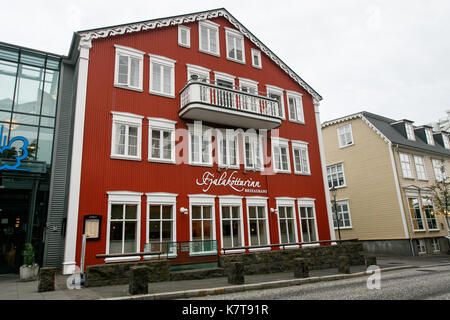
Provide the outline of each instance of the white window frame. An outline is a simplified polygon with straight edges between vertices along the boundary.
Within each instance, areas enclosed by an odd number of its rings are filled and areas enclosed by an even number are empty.
[[[158,192],[154,193],[146,193],[146,244],[148,244],[150,239],[149,240],[150,222],[150,205],[168,205],[172,206],[172,238],[173,238],[172,242],[177,242],[177,234],[176,230],[177,216],[176,197],[177,199],[178,194],[168,193],[161,193]],[[168,253],[168,257],[176,257],[177,253],[176,246],[171,249],[175,249],[174,252]],[[144,260],[149,259],[158,258],[155,256],[143,256]],[[161,221],[163,220],[161,217]]]
[[[185,26],[180,25],[179,27],[178,25],[178,45],[182,46],[183,47],[189,48],[191,47],[190,42],[190,28]],[[183,31],[186,32],[186,39],[187,43],[183,43],[182,40],[182,33]]]
[[[116,48],[115,57],[115,65],[114,82],[114,86],[116,87],[133,90],[141,92],[143,91],[143,64],[144,56],[145,52],[135,49],[115,44],[114,47]],[[124,56],[128,57],[128,71],[127,75],[128,79],[126,84],[122,83],[119,83],[119,56]],[[139,60],[139,76],[138,74],[139,82],[139,86],[132,86],[130,81],[131,75],[131,66],[130,59],[133,58]]]
[[[426,227],[428,231],[439,231],[439,223],[436,217],[434,206],[434,202],[430,199],[432,199],[432,194],[423,194],[420,200],[421,200],[421,209],[423,209],[423,214],[425,222]],[[431,212],[433,212],[433,214],[430,213],[431,217],[432,218],[428,218],[426,212],[426,207],[425,209],[426,202],[432,203],[431,204]],[[434,221],[436,225],[436,228],[430,228],[429,223],[429,219],[435,220]]]
[[[413,155],[415,166],[417,177],[418,180],[427,181],[429,181],[428,180],[425,163],[425,156]]]
[[[301,124],[305,124],[303,105],[303,103],[302,94],[297,92],[291,91],[286,90],[286,95],[288,106],[289,121]],[[292,106],[290,105],[289,100],[290,98],[294,100],[295,105],[293,110],[295,114],[295,117],[291,117],[291,110]]]
[[[446,149],[450,149],[450,145],[449,136],[447,134],[441,133],[443,141],[444,147]]]
[[[228,60],[239,63],[244,64],[246,63],[245,52],[245,41],[244,37],[239,31],[225,27],[226,52],[227,61]],[[241,40],[242,46],[241,51],[242,49],[242,60],[237,59],[237,48],[236,43],[237,45],[238,40]],[[229,54],[230,41],[229,37],[231,37],[233,42],[234,42],[235,52],[236,57],[231,57]]]
[[[151,162],[175,163],[175,127],[176,121],[160,118],[147,117],[149,123],[149,127],[148,134],[149,134],[148,141],[148,161]],[[163,144],[162,133],[163,131],[170,132],[171,148],[171,158],[167,159],[163,157]],[[154,130],[160,132],[160,157],[158,158],[152,156],[152,131]]]
[[[288,243],[298,243],[297,216],[295,201],[295,198],[285,197],[276,197],[277,218],[278,228],[279,242],[281,245],[281,229],[280,224],[281,226],[280,217],[280,207],[292,207],[293,221],[294,225],[295,237],[292,242],[290,238]],[[299,248],[299,245],[290,245],[292,246],[287,246],[284,248],[288,249],[295,248]],[[286,220],[288,219],[283,219]]]
[[[426,248],[425,240],[423,239],[415,239],[416,241],[416,246],[419,255],[422,255],[427,253]]]
[[[165,57],[153,54],[148,54],[150,58],[149,79],[149,93],[152,94],[171,98],[175,98],[175,67],[176,61],[172,59]],[[154,64],[158,64],[162,67],[165,66],[170,68],[171,80],[171,88],[170,93],[164,92],[164,74],[165,73],[161,72],[160,78],[161,91],[157,91],[153,89],[152,77],[154,68]],[[160,69],[163,70],[163,68]]]
[[[411,160],[410,154],[402,152],[399,152],[399,160],[402,172],[402,177],[405,179],[414,179],[414,175],[413,168]]]
[[[264,153],[262,140],[263,136],[256,133],[249,133],[245,132],[242,137],[244,165],[245,170],[264,171]],[[246,141],[248,138],[251,149],[252,147],[251,154],[252,165],[250,166],[247,160],[247,152]],[[260,156],[258,160],[256,153],[256,147],[258,147]]]
[[[299,198],[297,199],[298,209],[298,213],[300,230],[301,238],[301,242],[304,242],[303,235],[303,228],[302,223],[301,208],[312,208],[312,210],[313,218],[305,218],[308,220],[314,220],[314,231],[317,239],[309,242],[314,242],[319,241],[319,237],[317,223],[317,218],[315,206],[315,199],[309,198]],[[303,244],[300,246],[304,247],[315,246],[320,246],[320,242],[316,244]]]
[[[408,122],[405,122],[405,128],[407,139],[410,140],[414,141],[416,140],[415,137],[414,129],[412,124]]]
[[[252,48],[251,50],[252,60],[252,67],[260,69],[262,69],[261,52],[258,50]],[[259,64],[256,64],[254,59],[255,55],[259,57],[258,58]]]
[[[112,125],[111,150],[110,158],[113,159],[128,160],[141,161],[142,139],[142,122],[143,116],[123,112],[111,111],[112,116],[113,114]],[[137,127],[137,156],[128,155],[128,134],[126,134],[125,143],[124,150],[125,148],[125,154],[120,154],[115,152],[116,144],[116,130],[118,129],[117,125],[126,125],[128,130],[129,126]]]
[[[439,182],[444,180],[447,176],[445,165],[445,161],[444,164],[444,171],[442,174],[441,169],[441,164],[442,164],[441,160],[437,159],[431,159],[434,173],[435,177],[435,180]]]
[[[258,82],[253,80],[239,77],[239,89],[243,92],[250,93],[248,94],[258,95]],[[259,107],[258,98],[245,95],[242,95],[241,104],[242,109],[257,112]],[[249,91],[243,91],[245,87]]]
[[[220,57],[220,50],[219,35],[219,31],[220,25],[210,21],[199,21],[198,29],[199,35],[199,50],[200,52]],[[202,45],[202,39],[201,34],[202,26],[207,28],[208,48],[205,49],[201,47]],[[212,51],[211,50],[211,41],[210,43],[211,36],[210,29],[214,29],[216,32],[216,38],[217,50],[216,52]]]
[[[240,225],[241,239],[240,238],[241,243],[240,247],[246,246],[245,245],[244,229],[243,222],[243,210],[242,201],[243,197],[241,196],[227,195],[229,196],[219,196],[219,202],[220,224],[220,228],[221,246],[220,251],[223,247],[223,227],[222,223],[224,218],[223,217],[223,206],[234,206],[239,207],[239,221]],[[245,252],[245,249],[238,249],[234,250],[226,250],[223,254],[241,253]],[[230,217],[226,220],[232,221],[237,219],[232,219],[232,213],[230,210]]]
[[[211,69],[206,68],[201,66],[189,64],[186,64],[187,70],[187,81],[191,80],[191,76],[194,74],[203,78],[205,78],[207,83],[209,83],[210,79],[210,75]]]
[[[141,197],[143,193],[134,192],[126,191],[107,191],[108,198],[107,229],[106,241],[105,242],[106,247],[105,251],[108,255],[110,251],[111,216],[111,205],[137,205],[136,238],[136,253],[140,252],[140,243],[141,237],[140,233],[141,229]],[[141,256],[137,255],[136,256],[122,257],[113,257],[105,258],[105,263],[113,262],[134,261],[139,261]]]
[[[340,166],[342,169],[343,183],[342,185],[334,186],[335,188],[337,189],[346,187],[346,180],[345,176],[344,163],[342,162],[340,163],[338,163],[330,165],[327,166],[327,182],[329,182],[329,177],[331,177],[331,181],[333,185],[333,181],[332,177],[334,173],[328,173],[328,169],[330,168],[330,172],[332,167],[336,167],[336,174],[338,183],[339,181],[339,174],[338,167]],[[333,186],[331,187],[329,187],[330,190]]]
[[[431,239],[431,244],[432,252],[435,253],[440,253],[441,251],[440,247],[439,238],[431,238],[430,241]]]
[[[351,123],[348,123],[344,125],[337,128],[337,134],[339,146],[341,149],[344,148],[354,145],[354,138],[352,132],[352,127]],[[349,143],[347,135],[349,133],[350,133],[351,141],[351,143]],[[342,137],[343,137],[344,143],[342,143],[341,138]]]
[[[264,207],[265,213],[265,218],[263,219],[259,218],[253,219],[258,221],[265,220],[265,230],[267,237],[267,246],[269,247],[257,248],[249,249],[250,252],[257,251],[267,251],[271,250],[270,232],[269,223],[269,214],[267,201],[269,197],[248,196],[245,197],[246,201],[247,223],[247,229],[249,242],[248,245],[251,246],[251,237],[250,220],[249,207]],[[258,233],[258,238],[260,237]]]
[[[428,128],[425,128],[425,132],[427,143],[427,144],[434,145],[435,145],[435,141],[434,140],[432,130]]]
[[[343,205],[347,205],[348,211],[348,215],[349,219],[348,224],[347,226],[344,219],[343,218],[343,214],[341,209],[340,211],[340,222],[341,220],[343,225],[339,227],[340,230],[351,229],[352,229],[352,223],[351,212],[350,208],[349,201],[348,199],[345,199],[341,200],[336,200],[336,207],[342,206]],[[333,218],[332,216],[334,230],[338,230],[337,223],[337,213],[333,212]],[[334,211],[334,206],[332,207],[333,211]],[[336,222],[336,226],[334,226],[335,221]]]
[[[216,240],[215,205],[215,201],[216,195],[200,194],[188,194],[189,202],[189,231],[190,241],[193,241],[192,234],[192,206],[211,206],[211,213],[212,241]],[[217,252],[213,251],[204,251],[196,253],[192,253],[191,248],[190,250],[189,256],[195,256],[210,255]]]
[[[188,147],[189,153],[189,165],[211,167],[213,166],[212,145],[212,128],[204,126],[200,126],[196,125],[188,124],[188,137],[189,149]],[[192,135],[197,136],[199,142],[197,147],[198,149],[197,151],[199,155],[199,161],[195,162],[192,158]],[[208,141],[208,157],[209,161],[206,162],[202,160],[202,155],[203,141]]]
[[[278,137],[271,137],[272,157],[272,167],[274,172],[277,173],[291,173],[290,155],[289,140],[287,139],[282,138]],[[282,160],[281,149],[286,149],[287,163],[287,169],[282,168]],[[275,151],[278,147],[278,152],[280,156],[280,169],[276,168]]]
[[[294,172],[295,174],[304,175],[311,175],[309,156],[308,149],[308,142],[306,142],[298,140],[291,140],[292,153],[294,168]],[[297,161],[295,155],[295,150],[299,150],[300,152],[300,171],[297,170]],[[306,153],[306,163],[305,167],[301,162],[302,162],[302,153]]]
[[[270,97],[270,93],[271,94],[279,95],[281,98],[281,104],[280,109],[282,113],[282,114],[278,115],[280,116],[282,120],[286,120],[285,112],[284,97],[284,89],[271,85],[266,85],[266,89],[267,97],[271,98]]]
[[[232,129],[216,129],[216,134],[218,163],[218,167],[223,168],[240,169],[239,139],[239,135],[238,132]],[[235,164],[230,166],[231,153],[230,142],[234,140],[235,148],[234,146],[235,153]],[[226,145],[226,153],[225,157],[226,159],[226,163],[223,163],[223,150],[221,146],[221,141],[224,141]]]
[[[423,209],[422,211],[420,199],[418,195],[407,195],[407,197],[406,198],[409,212],[409,216],[411,221],[412,226],[412,230],[415,232],[425,232],[426,230],[427,221],[424,218]],[[415,208],[411,208],[410,202],[409,199],[416,199],[419,206],[420,219],[422,223],[423,227],[422,229],[415,229],[414,224],[415,226],[414,221],[419,219],[412,215],[412,211]]]

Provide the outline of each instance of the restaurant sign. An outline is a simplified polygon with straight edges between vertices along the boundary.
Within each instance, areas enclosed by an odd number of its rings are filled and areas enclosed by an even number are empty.
[[[207,171],[203,174],[202,179],[196,179],[196,184],[203,187],[202,190],[204,192],[208,192],[212,186],[217,186],[228,187],[238,192],[257,193],[267,193],[267,190],[261,189],[262,187],[260,182],[256,181],[251,178],[247,179],[242,179],[236,176],[239,171],[233,171],[230,173],[226,171],[217,177],[212,172]]]

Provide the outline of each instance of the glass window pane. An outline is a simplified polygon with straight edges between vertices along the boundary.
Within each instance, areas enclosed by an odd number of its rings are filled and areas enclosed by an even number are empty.
[[[238,219],[240,215],[239,212],[240,207],[236,206],[233,206],[232,209],[232,218],[234,219]]]
[[[162,70],[161,65],[154,63],[153,64],[152,85],[152,90],[157,92],[161,92],[161,74]]]
[[[24,114],[20,114],[14,113],[13,116],[13,123],[23,124],[36,125],[36,126],[39,125],[39,116],[28,115]]]
[[[240,222],[239,220],[235,220],[232,222],[233,234],[233,247],[241,246],[241,233]]]
[[[206,220],[208,221],[203,221],[203,238],[204,240],[208,240],[212,239],[212,225],[210,220]]]
[[[125,219],[136,219],[137,217],[137,205],[126,205],[125,212]]]
[[[229,248],[227,247],[232,247],[231,232],[231,224],[229,220],[224,220],[222,223],[222,232],[223,242],[222,247]]]
[[[222,218],[225,219],[229,219],[230,217],[230,207],[228,206],[223,206],[222,209]]]
[[[161,218],[160,213],[160,206],[158,205],[151,205],[150,208],[150,219],[159,219]]]
[[[16,81],[17,65],[18,64],[4,61],[0,61],[0,109],[5,110],[11,110],[13,102],[14,94],[14,89]]]
[[[123,227],[123,223],[121,222],[111,222],[110,235],[109,253],[111,254],[116,253],[122,253],[122,245]]]
[[[44,67],[45,65],[45,61],[46,57],[43,55],[32,52],[28,52],[22,51],[21,54],[20,58],[20,62],[24,63],[29,64],[40,67]]]
[[[192,240],[194,241],[198,240],[202,240],[202,225],[201,221],[192,221]]]
[[[11,112],[1,111],[0,112],[0,122],[10,122],[11,120]]]
[[[152,130],[152,157],[157,158],[161,157],[160,156],[160,131],[154,130]]]
[[[163,221],[162,224],[162,242],[168,242],[172,241],[172,221]]]
[[[136,252],[137,248],[137,237],[136,239],[137,223],[135,222],[125,222],[125,234],[124,253],[129,253]]]
[[[111,205],[111,219],[123,219],[123,205]]]
[[[19,112],[35,114],[40,114],[41,101],[42,95],[43,84],[44,76],[44,69],[37,68],[28,66],[20,65],[19,68],[19,77],[17,82],[16,95],[14,109],[15,111]]]
[[[55,125],[55,118],[41,117],[41,120],[40,125],[43,126],[50,127],[54,127]]]
[[[172,219],[172,206],[162,206],[162,218],[165,219]]]
[[[160,221],[153,221],[149,223],[149,241],[152,242],[161,242],[160,235],[161,235],[160,231],[160,227],[161,225]]]
[[[36,158],[37,136],[38,131],[38,127],[35,127],[23,125],[11,125],[10,140],[14,137],[19,136],[25,137],[28,141],[28,149],[27,147],[28,153],[27,160],[34,159]],[[16,141],[12,143],[12,148],[14,148],[18,155],[21,155],[24,146],[22,141]]]
[[[201,206],[192,206],[192,219],[201,219]]]
[[[252,218],[256,218],[256,207],[249,207],[249,216],[252,220]]]
[[[42,115],[55,116],[56,112],[56,107],[58,90],[59,72],[51,70],[46,70],[44,88],[44,93],[42,105]]]
[[[203,209],[203,219],[211,219],[211,206],[204,206]]]
[[[172,145],[171,136],[171,132],[167,131],[163,131],[163,158],[166,159],[171,159],[172,155],[171,156],[172,150]]]
[[[53,143],[54,129],[44,128],[40,128],[39,137],[37,156],[37,160],[40,161],[44,161],[48,164],[50,164],[52,159],[52,151]]]
[[[258,220],[258,225],[260,242],[259,245],[264,245],[268,243],[268,240],[266,230],[266,221],[264,220],[260,220],[259,222]]]

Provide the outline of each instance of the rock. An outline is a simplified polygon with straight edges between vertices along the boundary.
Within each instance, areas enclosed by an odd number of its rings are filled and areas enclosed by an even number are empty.
[[[309,269],[307,260],[304,258],[295,258],[294,261],[294,277],[297,278],[305,278],[309,277]]]
[[[148,268],[145,266],[136,266],[130,268],[129,288],[129,292],[131,295],[144,294],[148,294]]]
[[[349,274],[350,272],[350,260],[349,256],[339,256],[338,261],[338,272],[343,273]]]
[[[228,283],[233,284],[244,284],[245,281],[244,276],[244,263],[235,262],[230,264],[229,268],[228,279]]]
[[[55,289],[55,285],[57,268],[53,267],[44,267],[40,269],[38,285],[38,292],[54,291]]]

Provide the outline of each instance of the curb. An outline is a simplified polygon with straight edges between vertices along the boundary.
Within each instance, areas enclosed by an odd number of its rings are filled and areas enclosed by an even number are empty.
[[[138,295],[119,297],[100,299],[103,300],[160,300],[181,299],[206,296],[241,292],[253,290],[259,290],[286,287],[311,283],[347,279],[365,276],[374,273],[371,271],[365,271],[351,274],[341,274],[325,276],[275,281],[240,285],[203,289],[198,289],[178,291],[163,293],[159,293]],[[386,272],[406,269],[417,268],[418,266],[406,265],[408,266],[401,266],[384,268],[380,269],[380,272]]]

